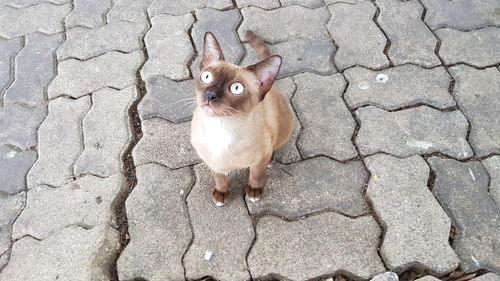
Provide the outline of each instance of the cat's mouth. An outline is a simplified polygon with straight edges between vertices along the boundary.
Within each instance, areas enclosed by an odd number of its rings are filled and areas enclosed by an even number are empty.
[[[204,103],[201,107],[202,107],[202,108],[205,112],[206,113],[210,116],[216,116],[218,115],[216,111],[212,105],[211,106],[209,102]]]

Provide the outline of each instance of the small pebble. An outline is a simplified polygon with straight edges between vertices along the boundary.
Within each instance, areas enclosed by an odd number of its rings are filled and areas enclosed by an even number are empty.
[[[376,76],[376,80],[378,83],[382,83],[385,84],[388,80],[388,76],[384,74],[379,74]]]
[[[212,258],[213,254],[213,252],[208,250],[209,251],[205,251],[204,255],[204,259],[207,261],[208,261]]]

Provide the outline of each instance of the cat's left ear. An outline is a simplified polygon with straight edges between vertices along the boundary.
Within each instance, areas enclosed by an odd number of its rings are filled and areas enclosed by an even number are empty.
[[[224,56],[222,52],[222,50],[217,40],[214,35],[210,32],[206,32],[204,37],[204,41],[203,58],[200,63],[200,70],[204,67],[216,61],[223,60],[224,60]]]
[[[263,100],[268,91],[272,88],[274,82],[278,74],[281,65],[282,59],[280,56],[275,55],[269,57],[262,61],[256,64],[247,67],[247,69],[254,73],[261,84],[260,89],[261,100]]]

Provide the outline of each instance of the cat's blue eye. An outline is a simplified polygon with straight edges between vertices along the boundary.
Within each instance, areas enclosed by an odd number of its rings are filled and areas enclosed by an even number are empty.
[[[202,72],[202,73],[200,78],[203,83],[207,84],[211,82],[213,78],[211,72],[207,71],[206,71]]]
[[[235,82],[230,85],[230,91],[234,94],[238,95],[243,93],[245,89],[244,90],[244,86],[240,83],[239,82]]]

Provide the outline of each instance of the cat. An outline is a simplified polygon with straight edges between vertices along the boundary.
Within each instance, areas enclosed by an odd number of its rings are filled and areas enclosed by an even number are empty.
[[[249,30],[247,36],[248,40],[261,61],[253,65],[245,67],[238,66],[225,61],[220,45],[214,35],[209,32],[204,35],[203,56],[199,66],[200,74],[195,83],[196,99],[197,106],[194,113],[191,125],[191,142],[200,157],[210,168],[216,185],[212,190],[212,199],[217,206],[221,206],[226,203],[229,197],[231,185],[228,175],[231,171],[250,167],[250,171],[246,191],[247,199],[254,202],[261,198],[266,182],[266,171],[268,166],[272,161],[274,151],[284,145],[291,136],[294,125],[291,111],[282,93],[273,85],[279,71],[283,59],[279,56],[272,56],[264,41]]]

